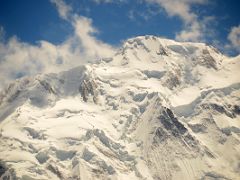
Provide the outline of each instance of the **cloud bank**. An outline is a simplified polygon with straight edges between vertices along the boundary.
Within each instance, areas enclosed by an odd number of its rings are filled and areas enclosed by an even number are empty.
[[[229,48],[235,49],[238,53],[239,52],[240,54],[240,25],[234,27],[232,27],[230,32],[228,36],[228,39],[230,42],[231,43],[226,46]]]
[[[17,37],[13,37],[6,41],[3,40],[4,33],[4,29],[0,27],[0,80],[0,89],[3,88],[11,81],[24,76],[29,76],[34,75],[40,73],[55,72],[67,69],[75,66],[80,65],[89,61],[94,61],[100,58],[112,56],[115,52],[115,48],[110,45],[103,42],[99,40],[94,36],[98,31],[92,24],[92,19],[72,13],[72,8],[68,5],[62,0],[51,0],[52,3],[55,4],[58,11],[60,17],[65,20],[69,22],[74,28],[74,33],[67,40],[60,44],[56,45],[46,41],[39,41],[37,45],[34,45],[20,41]]]

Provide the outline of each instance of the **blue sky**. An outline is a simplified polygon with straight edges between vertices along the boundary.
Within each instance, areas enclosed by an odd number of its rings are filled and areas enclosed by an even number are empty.
[[[168,38],[175,39],[175,35],[184,27],[183,22],[179,16],[170,17],[162,7],[156,3],[148,3],[141,0],[120,1],[116,0],[112,2],[108,1],[94,0],[67,0],[66,3],[72,7],[74,13],[91,18],[92,20],[93,26],[97,28],[99,32],[96,36],[103,41],[115,45],[130,37],[141,35],[150,34],[167,37]],[[40,40],[45,40],[57,44],[64,41],[73,31],[73,29],[70,24],[59,16],[56,8],[53,3],[48,0],[21,0],[0,0],[0,25],[4,28],[5,34],[5,38],[9,38],[15,35],[24,42],[33,43],[33,44]],[[230,32],[231,28],[240,24],[240,12],[239,14],[240,1],[236,0],[213,0],[203,4],[193,4],[191,7],[193,12],[197,14],[199,19],[206,17],[214,17],[215,19],[210,23],[209,28],[212,28],[215,32],[212,37],[208,37],[203,40],[211,44],[213,39],[221,42],[218,43],[224,43],[227,39],[227,37]]]
[[[2,84],[23,76],[32,75],[39,73],[56,71],[72,67],[93,59],[97,59],[107,56],[111,56],[124,40],[135,36],[151,34],[181,41],[204,42],[214,45],[223,52],[232,56],[239,54],[240,50],[240,14],[238,9],[240,6],[240,1],[236,0],[126,0],[20,0],[0,0],[0,80]]]

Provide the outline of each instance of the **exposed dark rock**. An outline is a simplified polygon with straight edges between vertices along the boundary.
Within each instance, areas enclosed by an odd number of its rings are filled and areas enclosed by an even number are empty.
[[[187,130],[182,123],[181,123],[176,119],[178,118],[173,118],[172,120],[175,125],[181,134],[184,134]]]
[[[85,148],[83,152],[82,157],[85,161],[90,162],[90,160],[96,155],[90,151],[86,148]]]
[[[230,136],[232,133],[231,134],[231,129],[229,128],[222,128],[221,130],[226,136]]]
[[[157,143],[160,139],[161,142],[167,139],[167,135],[166,131],[165,131],[160,127],[159,126],[156,130],[155,135],[156,135],[153,140],[153,143]]]
[[[240,114],[240,106],[238,105],[234,105],[233,108],[233,112],[236,114]]]
[[[225,113],[225,111],[226,111],[224,107],[217,104],[210,104],[211,108],[221,113]]]
[[[8,98],[8,102],[12,102],[20,95],[21,91],[22,90],[16,90],[12,95],[12,96]]]
[[[168,108],[167,107],[166,111],[168,115],[171,119],[175,118],[173,112]]]
[[[38,80],[40,84],[44,87],[44,89],[50,93],[56,94],[56,93],[51,85],[47,82],[43,80]]]
[[[182,74],[180,69],[175,69],[171,71],[168,71],[165,76],[166,79],[164,80],[163,84],[169,88],[169,89],[173,89],[181,84],[181,78]]]
[[[13,169],[9,169],[3,162],[0,162],[0,180],[17,180],[15,173]]]
[[[174,126],[171,121],[168,121],[170,120],[163,115],[161,115],[158,117],[160,121],[163,125],[165,129],[170,130],[171,130],[175,127]]]
[[[83,80],[83,81],[79,88],[79,92],[80,92],[82,97],[85,102],[89,101],[88,100],[89,95],[92,95],[93,96],[93,100],[96,104],[97,102],[97,94],[96,90],[97,86],[95,82],[92,80],[85,80],[87,79]]]
[[[228,178],[223,175],[219,174],[215,172],[206,172],[202,178],[200,179],[203,180],[207,180],[212,179],[215,180],[213,179],[224,180],[229,180],[229,178]]]
[[[159,118],[161,124],[160,126],[156,128],[153,139],[153,143],[156,144],[160,142],[160,143],[167,140],[167,139],[176,138],[181,142],[189,147],[193,148],[194,150],[199,151],[198,144],[199,144],[198,140],[193,137],[188,131],[186,127],[184,126],[182,122],[180,122],[174,114],[171,109],[163,107],[164,108],[160,111],[160,115],[158,116],[158,120]]]
[[[68,159],[71,159],[75,156],[76,152],[77,151],[72,151],[60,150],[56,150],[56,156],[59,160],[64,161]]]
[[[235,118],[236,117],[235,112],[236,111],[239,109],[235,109],[235,107],[233,111],[228,109],[228,108],[218,104],[214,103],[210,103],[208,104],[202,104],[201,107],[205,109],[211,109],[218,112],[223,114],[223,113],[229,117],[231,118]]]
[[[182,123],[178,121],[178,120],[174,115],[172,111],[168,108],[164,108],[164,109],[159,117],[158,117],[161,123],[164,127],[165,129],[169,131],[176,137],[180,135],[183,135],[187,130]]]
[[[201,58],[202,62],[201,60],[200,64],[209,68],[212,68],[217,69],[217,64],[215,60],[211,55],[207,49],[203,49],[202,54],[203,54]]]
[[[156,53],[159,55],[168,56],[168,54],[164,47],[160,46],[159,49],[158,53],[157,51]]]
[[[34,139],[41,139],[41,137],[40,133],[33,129],[28,127],[25,127],[24,130],[26,130],[30,136]]]
[[[197,148],[198,148],[198,144],[197,141],[193,138],[194,137],[189,134],[186,134],[183,138],[186,143],[192,147]]]
[[[194,133],[205,133],[207,129],[207,127],[202,124],[190,124],[188,125]]]
[[[143,71],[142,71],[148,78],[152,78],[161,79],[164,75],[166,72],[165,71],[161,71],[149,70],[145,70]]]
[[[110,139],[105,135],[104,131],[97,129],[93,131],[93,134],[99,138],[99,139],[105,146],[110,148]]]
[[[49,170],[56,175],[57,175],[58,178],[63,179],[63,177],[61,173],[58,169],[59,168],[52,166],[54,165],[49,164],[47,167],[48,171]]]
[[[35,156],[39,163],[42,164],[46,162],[49,158],[48,154],[45,152],[40,152]]]
[[[232,134],[232,132],[238,134],[240,134],[240,129],[236,127],[232,126],[230,127],[222,128],[221,130],[224,134],[228,136]]]
[[[2,164],[0,164],[0,177],[7,171],[6,167]]]

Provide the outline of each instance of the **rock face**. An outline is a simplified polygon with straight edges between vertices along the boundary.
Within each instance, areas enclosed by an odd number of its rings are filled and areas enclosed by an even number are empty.
[[[176,137],[177,137],[184,134],[187,130],[182,123],[180,123],[174,115],[172,111],[168,108],[164,108],[164,109],[161,114],[158,118],[163,125],[164,127],[164,129],[171,131],[172,135]]]
[[[240,57],[232,58],[225,56],[212,47],[199,43],[182,43],[153,36],[143,36],[130,39],[124,43],[122,48],[111,58],[103,58],[96,64],[88,64],[58,73],[44,74],[33,77],[22,78],[11,84],[0,93],[0,179],[46,180],[51,179],[71,180],[80,179],[114,179],[122,180],[129,179],[151,180],[208,179],[228,179],[239,180],[240,144],[240,81],[237,75],[240,71]]]
[[[0,162],[0,178],[3,180],[13,180],[17,179],[13,169],[8,169],[4,163]]]
[[[97,90],[97,85],[94,80],[88,79],[89,80],[84,79],[79,88],[79,90],[84,101],[87,102],[87,101],[89,97],[90,94],[93,98],[93,100],[96,104],[97,102],[97,93],[96,88]]]

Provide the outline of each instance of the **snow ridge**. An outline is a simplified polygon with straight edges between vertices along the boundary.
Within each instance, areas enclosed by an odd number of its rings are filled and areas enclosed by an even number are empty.
[[[238,76],[240,69],[240,56],[233,58],[227,57],[214,48],[202,43],[182,43],[153,36],[140,36],[126,41],[116,54],[110,58],[103,58],[99,63],[80,66],[57,74],[45,74],[20,79],[11,84],[0,93],[0,179],[46,180],[51,179],[71,180],[82,179],[145,179],[149,180],[161,179],[165,180],[174,179],[230,179],[235,180],[239,179],[240,163],[240,82]]]

